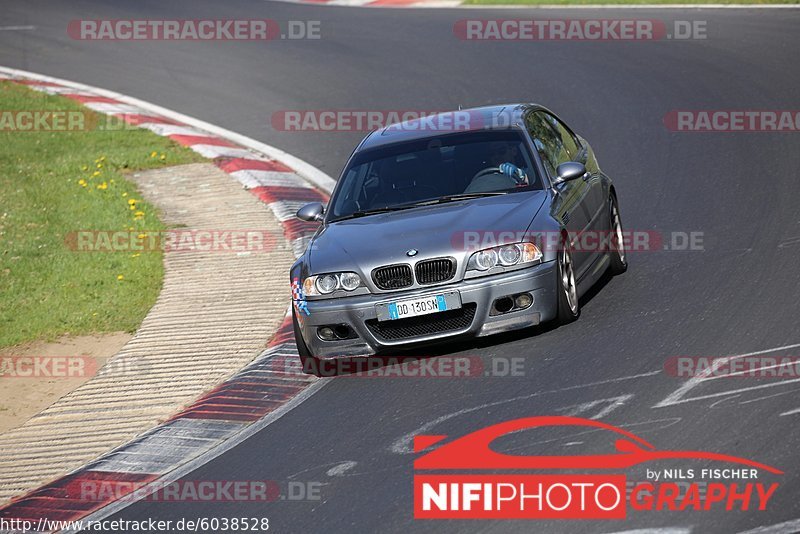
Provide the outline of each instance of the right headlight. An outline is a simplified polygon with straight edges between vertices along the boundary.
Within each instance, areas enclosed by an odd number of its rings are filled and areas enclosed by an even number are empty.
[[[347,291],[353,291],[362,286],[362,281],[358,274],[351,272],[343,272],[339,273],[333,273],[310,276],[304,279],[303,284],[303,290],[306,296],[322,296],[330,294],[339,289]]]
[[[467,271],[487,271],[497,266],[506,267],[511,267],[519,265],[540,262],[542,258],[542,254],[538,247],[532,243],[526,242],[521,242],[483,249],[472,254],[468,260]]]

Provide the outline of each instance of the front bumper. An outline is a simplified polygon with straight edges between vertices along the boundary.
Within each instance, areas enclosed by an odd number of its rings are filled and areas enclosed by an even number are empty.
[[[557,306],[556,290],[557,284],[555,262],[551,261],[528,268],[418,290],[307,301],[308,315],[303,314],[300,329],[307,346],[313,355],[323,358],[366,356],[381,352],[408,348],[453,338],[482,336],[529,327],[555,318]],[[447,323],[453,327],[442,331],[418,334],[413,331],[399,339],[390,339],[381,335],[377,320],[376,305],[414,297],[450,292],[459,291],[463,310],[475,310],[471,319],[468,311],[457,320]],[[529,292],[535,299],[530,307],[498,315],[490,315],[493,302],[499,297]],[[316,335],[318,326],[346,323],[357,337],[325,342]],[[423,316],[435,322],[439,314]]]

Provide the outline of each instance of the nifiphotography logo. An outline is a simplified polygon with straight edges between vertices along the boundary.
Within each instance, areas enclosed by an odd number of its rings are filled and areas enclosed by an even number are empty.
[[[638,511],[669,510],[677,511],[764,510],[780,484],[765,480],[784,473],[773,467],[747,459],[713,452],[660,450],[641,438],[620,428],[594,420],[564,416],[540,416],[513,420],[491,426],[449,441],[445,435],[421,435],[414,438],[414,452],[426,452],[414,461],[414,515],[416,519],[625,519],[628,508]],[[493,441],[513,433],[546,427],[564,427],[597,433],[613,440],[616,451],[610,454],[582,455],[527,456],[499,453],[491,447]],[[638,465],[682,461],[682,468],[647,469],[647,481],[628,483],[624,471]],[[685,462],[705,461],[702,468],[685,468]],[[517,474],[526,470],[547,471],[547,474]],[[598,472],[590,474],[572,474],[584,470]],[[560,470],[570,470],[569,474],[553,474]],[[704,465],[708,460],[714,463],[710,468]]]

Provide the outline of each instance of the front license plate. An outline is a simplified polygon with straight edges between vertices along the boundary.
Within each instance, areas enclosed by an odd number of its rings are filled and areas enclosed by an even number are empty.
[[[432,295],[382,304],[377,305],[377,314],[379,320],[393,320],[430,314],[460,308],[461,306],[459,295],[451,292],[451,293]]]

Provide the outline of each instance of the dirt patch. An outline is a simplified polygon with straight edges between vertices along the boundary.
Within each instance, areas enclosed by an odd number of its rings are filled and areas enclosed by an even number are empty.
[[[125,331],[106,334],[85,336],[64,336],[53,342],[33,342],[0,350],[0,433],[17,427],[94,376],[110,357],[114,356],[133,336]]]

